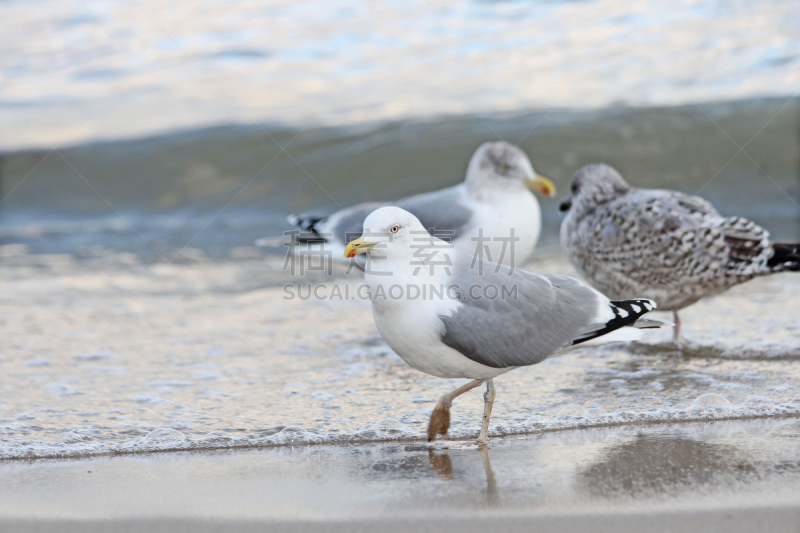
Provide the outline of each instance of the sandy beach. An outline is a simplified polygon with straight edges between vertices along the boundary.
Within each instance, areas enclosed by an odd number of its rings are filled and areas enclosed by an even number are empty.
[[[120,255],[78,263],[50,256],[7,256],[0,309],[4,316],[2,435],[0,470],[0,531],[288,531],[480,531],[501,527],[509,531],[797,531],[800,501],[800,388],[797,371],[798,288],[780,275],[758,280],[693,306],[685,314],[687,345],[680,351],[670,344],[668,332],[658,333],[646,343],[583,350],[498,378],[491,446],[484,456],[473,443],[480,422],[481,394],[467,395],[455,402],[450,437],[428,446],[423,439],[425,423],[436,398],[461,381],[432,379],[407,367],[378,339],[366,301],[286,298],[279,258],[225,262],[185,261],[171,267],[135,263],[120,267]],[[541,253],[528,268],[573,273],[559,253]],[[358,286],[338,269],[332,279]],[[785,302],[778,314],[772,304],[779,296]]]
[[[572,430],[494,440],[484,454],[470,442],[315,446],[209,452],[186,452],[102,457],[80,460],[13,461],[0,464],[0,529],[14,532],[97,531],[258,531],[299,532],[328,531],[539,531],[797,531],[800,510],[800,419],[771,419]]]

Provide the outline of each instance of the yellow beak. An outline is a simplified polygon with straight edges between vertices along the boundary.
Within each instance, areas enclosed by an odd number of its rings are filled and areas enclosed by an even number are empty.
[[[359,254],[365,253],[379,243],[369,243],[365,242],[364,237],[359,238],[354,240],[347,244],[344,253],[344,258],[350,258],[354,257]]]
[[[528,187],[534,190],[537,190],[543,194],[547,196],[552,197],[556,196],[556,190],[555,186],[551,180],[547,178],[537,174],[533,179],[529,179],[525,182]]]

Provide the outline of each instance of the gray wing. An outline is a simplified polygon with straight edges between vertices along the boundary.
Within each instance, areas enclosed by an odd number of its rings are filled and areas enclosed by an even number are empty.
[[[433,235],[444,240],[457,239],[472,219],[473,212],[461,203],[464,196],[461,186],[456,186],[429,193],[409,197],[398,201],[395,205],[415,215],[426,229]]]
[[[471,219],[472,211],[459,203],[463,197],[459,187],[456,186],[440,190],[405,198],[393,203],[370,203],[360,204],[340,211],[329,217],[323,232],[330,233],[335,238],[347,243],[361,236],[363,229],[363,222],[371,212],[380,207],[391,205],[395,205],[415,215],[430,233],[444,240],[458,237]]]
[[[363,232],[363,224],[368,215],[378,208],[383,207],[390,204],[374,202],[376,203],[363,203],[340,211],[329,217],[325,225],[324,230],[325,234],[346,244],[360,237]]]
[[[531,365],[538,363],[562,349],[572,345],[575,340],[600,328],[594,319],[602,307],[609,304],[608,300],[596,291],[569,277],[549,274],[533,274],[500,266],[484,261],[482,275],[478,261],[473,268],[461,268],[454,280],[461,306],[453,315],[440,317],[444,325],[441,341],[477,363],[496,368]],[[498,298],[489,298],[494,292],[490,285],[498,289]]]

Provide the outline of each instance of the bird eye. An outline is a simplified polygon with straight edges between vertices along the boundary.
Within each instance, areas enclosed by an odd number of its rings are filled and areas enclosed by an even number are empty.
[[[504,163],[503,163],[498,166],[500,171],[505,172],[509,170],[510,166]]]
[[[396,233],[399,231],[400,227],[399,225],[395,225],[390,228],[391,233]]]
[[[571,187],[571,193],[573,194],[577,194],[578,190],[578,185],[576,184],[572,184]]]

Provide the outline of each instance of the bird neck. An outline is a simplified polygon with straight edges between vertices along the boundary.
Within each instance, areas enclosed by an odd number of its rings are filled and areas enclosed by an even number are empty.
[[[467,195],[471,199],[478,202],[485,203],[495,202],[501,199],[522,194],[531,194],[530,190],[522,183],[516,180],[508,179],[487,179],[482,181],[478,181],[472,184],[465,183]]]
[[[365,282],[372,287],[380,287],[386,291],[393,286],[400,286],[404,288],[413,285],[420,286],[425,285],[445,288],[454,272],[456,251],[451,244],[437,239],[431,239],[431,245],[421,245],[413,249],[403,251],[406,255],[370,253],[365,270]]]

